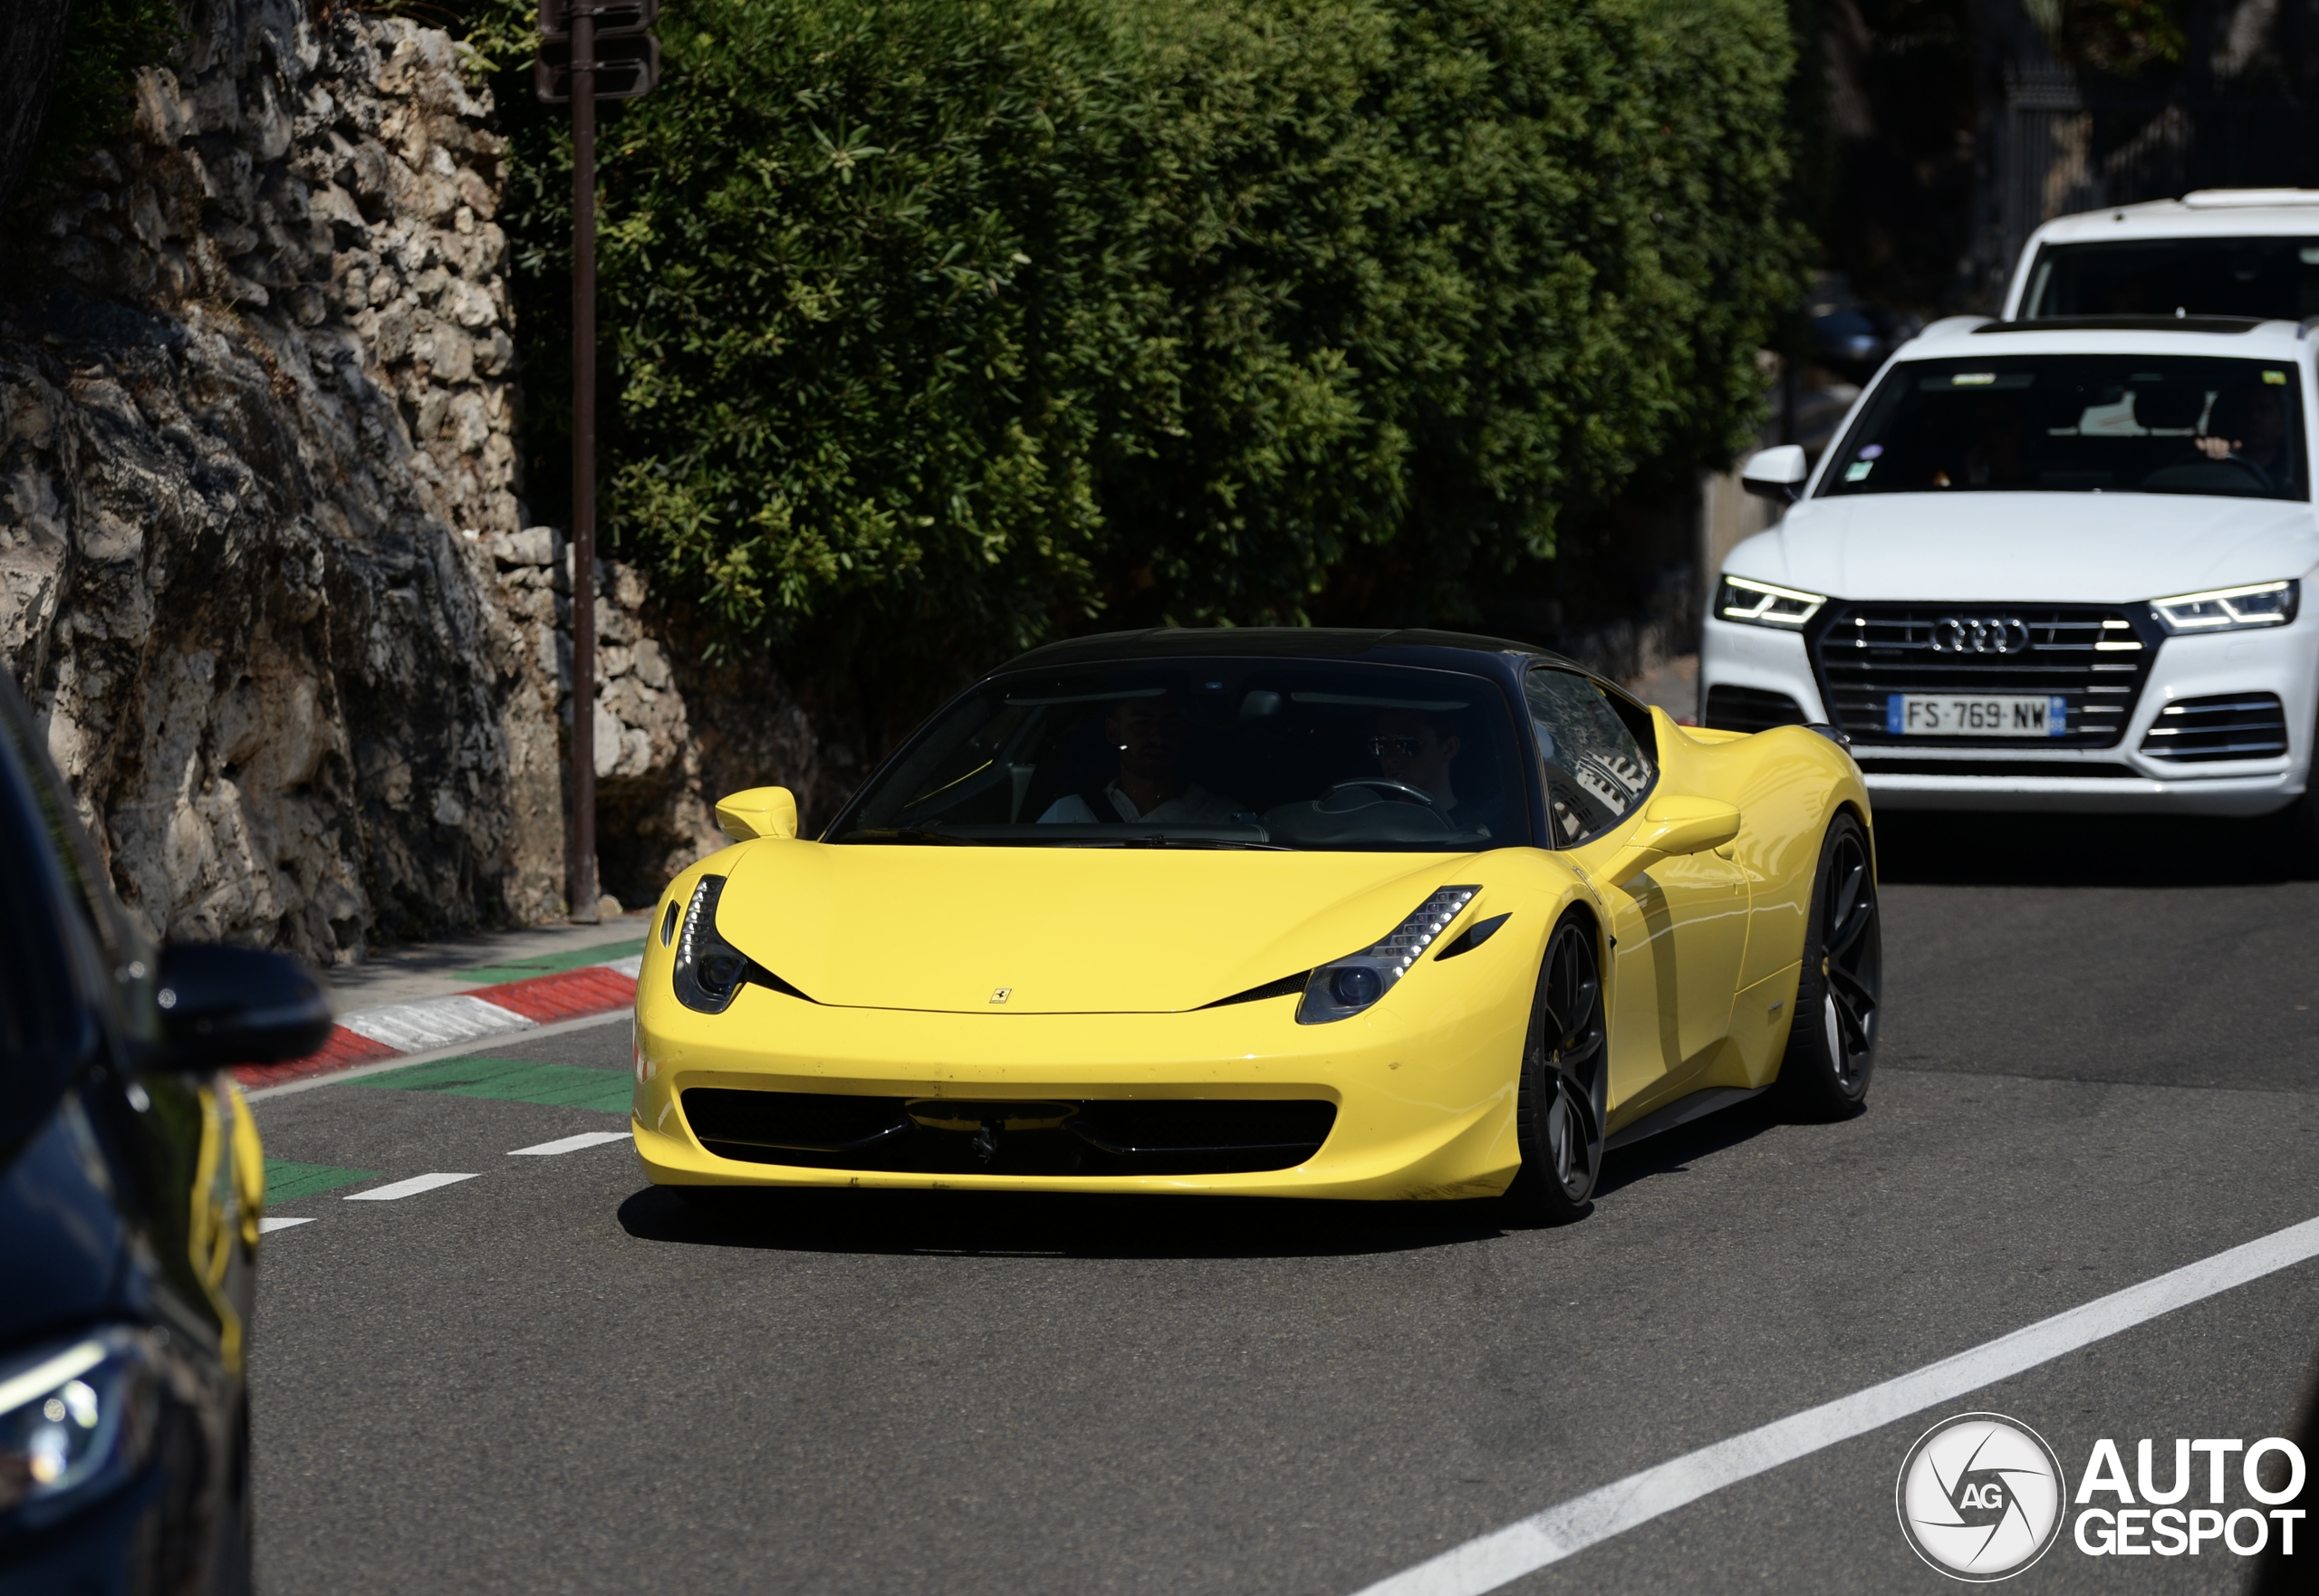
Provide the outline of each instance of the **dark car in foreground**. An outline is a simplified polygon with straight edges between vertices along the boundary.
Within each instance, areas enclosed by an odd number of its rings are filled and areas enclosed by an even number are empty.
[[[249,1431],[245,1377],[264,1174],[257,1132],[227,1071],[231,1063],[296,1057],[318,1046],[330,1029],[329,1007],[315,982],[286,957],[222,946],[151,948],[122,911],[14,684],[0,675],[0,1593],[242,1592],[250,1586]]]

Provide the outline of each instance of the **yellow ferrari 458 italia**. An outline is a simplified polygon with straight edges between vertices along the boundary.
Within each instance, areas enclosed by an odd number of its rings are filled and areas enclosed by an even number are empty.
[[[1507,1196],[1541,1221],[1572,1217],[1588,1205],[1605,1150],[1775,1087],[1797,1114],[1835,1117],[1863,1101],[1875,1049],[1881,958],[1869,803],[1860,773],[1839,741],[1801,726],[1746,735],[1686,728],[1565,660],[1523,644],[1439,632],[1253,630],[1124,632],[1044,647],[986,677],[929,720],[867,782],[818,841],[800,839],[790,793],[757,788],[718,805],[730,846],[682,873],[659,906],[638,981],[634,1138],[653,1181],[696,1196],[710,1187],[948,1187],[1434,1199]]]

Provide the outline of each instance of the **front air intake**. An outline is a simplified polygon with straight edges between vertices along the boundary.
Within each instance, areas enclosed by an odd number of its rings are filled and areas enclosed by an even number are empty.
[[[2281,698],[2271,693],[2244,693],[2182,700],[2165,706],[2146,735],[2139,750],[2147,757],[2181,764],[2276,758],[2288,753],[2288,735]]]
[[[867,1171],[1049,1175],[1182,1175],[1255,1172],[1294,1168],[1318,1152],[1333,1127],[1336,1106],[1320,1100],[1085,1100],[1020,1101],[910,1098],[692,1087],[680,1093],[684,1116],[706,1151],[741,1162]]]

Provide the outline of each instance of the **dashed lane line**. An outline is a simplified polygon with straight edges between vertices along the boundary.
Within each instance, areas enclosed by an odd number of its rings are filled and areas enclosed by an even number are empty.
[[[573,1152],[598,1146],[630,1140],[631,1132],[624,1130],[617,1131],[598,1131],[583,1132],[533,1146],[512,1150],[508,1156],[551,1156]]]
[[[2291,1226],[2105,1296],[1904,1375],[1705,1447],[1575,1497],[1364,1588],[1358,1596],[1479,1596],[1724,1488],[2017,1374],[2174,1311],[2319,1256],[2319,1217]]]
[[[430,1173],[391,1183],[386,1186],[350,1194],[342,1201],[390,1201],[402,1199],[459,1182],[477,1178],[477,1173]]]
[[[313,1222],[313,1216],[271,1216],[260,1218],[259,1228],[261,1234],[267,1234],[301,1225]]]

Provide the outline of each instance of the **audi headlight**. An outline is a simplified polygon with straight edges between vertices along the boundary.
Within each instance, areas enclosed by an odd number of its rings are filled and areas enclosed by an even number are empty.
[[[29,1530],[55,1522],[136,1474],[150,1451],[160,1398],[159,1374],[144,1332],[114,1329],[0,1363],[0,1523]]]
[[[2288,580],[2210,591],[2151,601],[2151,610],[2169,633],[2245,630],[2284,625],[2295,620],[2299,606],[2299,581]]]
[[[677,997],[688,1007],[705,1014],[720,1014],[729,1006],[749,971],[749,959],[717,935],[715,910],[726,878],[705,875],[697,884],[684,913],[677,942],[671,981]]]
[[[1479,891],[1477,886],[1448,886],[1435,891],[1386,938],[1355,954],[1317,967],[1309,978],[1295,1017],[1301,1024],[1324,1024],[1350,1017],[1373,1005],[1400,980]]]
[[[1801,629],[1828,601],[1827,597],[1726,574],[1719,581],[1713,613],[1727,621],[1793,630]]]

